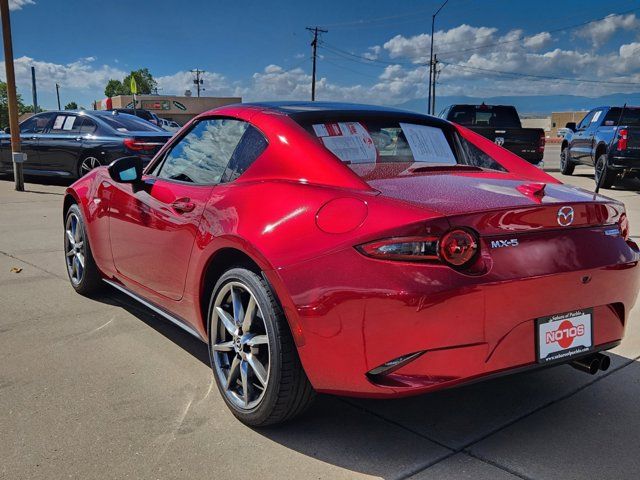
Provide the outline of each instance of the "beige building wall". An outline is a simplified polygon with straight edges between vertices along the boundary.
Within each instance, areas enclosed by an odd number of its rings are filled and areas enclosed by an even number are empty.
[[[550,130],[551,126],[551,117],[542,117],[522,118],[521,121],[523,128],[541,128],[545,131],[545,135],[549,135]]]
[[[557,132],[559,128],[564,128],[568,122],[572,122],[579,123],[589,111],[570,111],[568,112],[552,112],[551,117],[551,124],[550,137],[557,137]]]
[[[190,119],[199,114],[218,107],[242,102],[242,97],[194,97],[159,95],[136,95],[136,108],[146,109],[152,112],[161,118],[175,121],[183,126]],[[112,108],[132,108],[133,97],[129,95],[112,96]],[[99,101],[97,108],[103,108]]]

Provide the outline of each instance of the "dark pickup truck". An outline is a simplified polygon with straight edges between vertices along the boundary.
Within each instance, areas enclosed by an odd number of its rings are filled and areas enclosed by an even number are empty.
[[[640,176],[640,107],[613,107],[605,106],[592,109],[577,125],[573,122],[565,124],[570,131],[563,140],[561,148],[561,172],[565,175],[571,175],[577,164],[591,165],[595,167],[595,184],[608,189],[624,176]]]
[[[461,125],[487,138],[531,163],[541,167],[544,153],[545,139],[545,131],[540,128],[523,128],[518,114],[514,106],[502,105],[488,105],[484,104],[478,105],[457,104],[448,106],[440,113],[440,117]]]

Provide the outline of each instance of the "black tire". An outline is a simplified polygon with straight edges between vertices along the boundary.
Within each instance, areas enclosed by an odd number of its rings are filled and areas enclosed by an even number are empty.
[[[81,210],[77,204],[72,204],[65,215],[64,228],[64,241],[65,263],[70,282],[73,287],[79,294],[88,295],[99,291],[103,285],[101,275],[92,255],[84,220]],[[75,237],[73,251],[78,252],[72,256],[69,255],[71,248],[71,240],[69,237],[69,230],[70,222],[74,222],[72,218],[76,218],[78,222],[75,228],[78,229],[78,233]],[[79,263],[75,264],[76,270],[74,276],[73,263],[75,257],[75,262],[80,262],[77,253],[81,254],[84,265],[81,276],[77,270]],[[82,245],[76,248],[77,239],[82,239]]]
[[[575,168],[575,164],[571,160],[569,149],[566,147],[562,149],[560,156],[560,170],[563,175],[572,175]]]
[[[229,409],[244,424],[254,427],[259,427],[281,423],[291,419],[303,413],[312,403],[315,393],[303,369],[286,319],[273,293],[265,280],[255,273],[244,268],[232,268],[223,274],[212,291],[208,314],[209,352],[211,365],[218,388]],[[250,328],[263,328],[267,338],[269,364],[266,385],[261,390],[256,372],[247,366],[251,362],[245,361],[244,379],[253,374],[252,382],[247,381],[247,391],[242,386],[242,381],[236,375],[231,387],[227,388],[235,360],[242,366],[242,352],[231,350],[223,352],[213,350],[213,342],[223,343],[229,337],[234,339],[230,342],[235,345],[240,337],[251,337],[251,332],[242,330],[245,325],[241,322],[235,322],[236,331],[240,332],[237,337],[232,337],[225,326],[220,324],[216,305],[229,305],[221,302],[229,288],[246,288],[246,291],[240,290],[245,297],[252,293],[257,305],[256,314]],[[238,405],[239,398],[238,391],[245,395],[245,407],[249,397],[248,390],[259,393],[256,405],[245,408]],[[223,362],[228,362],[226,370],[222,366]],[[261,353],[252,351],[254,357]],[[237,370],[241,371],[242,367],[238,365]],[[228,358],[235,358],[230,363]]]
[[[615,171],[608,167],[607,160],[607,154],[602,154],[597,159],[595,167],[594,178],[597,187],[600,182],[600,188],[604,188],[608,189],[612,187],[615,183],[618,177]],[[599,178],[603,175],[602,179]]]
[[[83,154],[83,155],[78,162],[77,166],[76,171],[77,178],[81,178],[88,173],[93,169],[104,164],[103,160],[93,153]]]

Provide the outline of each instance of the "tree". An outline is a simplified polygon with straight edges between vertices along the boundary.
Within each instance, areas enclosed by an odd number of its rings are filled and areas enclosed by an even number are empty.
[[[64,108],[66,110],[77,110],[78,108],[78,106],[76,102],[72,101],[73,102],[69,102]]]
[[[104,92],[107,97],[111,97],[124,94],[124,86],[122,82],[114,79],[110,79],[107,84],[105,88],[105,92]]]
[[[8,104],[8,100],[7,83],[0,81],[0,127],[4,128],[5,127],[9,126]],[[22,101],[22,98],[20,94],[17,94],[17,101],[19,114],[23,113],[26,108]]]
[[[118,95],[131,95],[130,85],[132,76],[135,78],[137,86],[137,94],[151,94],[156,89],[157,83],[147,68],[144,68],[133,71],[121,81],[113,79],[110,79],[105,88],[105,95],[108,97],[112,97]]]

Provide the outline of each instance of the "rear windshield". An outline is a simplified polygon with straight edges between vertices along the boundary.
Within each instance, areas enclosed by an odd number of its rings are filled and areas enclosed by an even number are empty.
[[[476,105],[460,105],[452,107],[447,119],[461,125],[468,126],[486,127],[507,128],[520,128],[521,124],[515,108],[506,106]]]
[[[163,130],[148,122],[143,120],[141,120],[134,116],[126,114],[119,114],[115,115],[101,115],[98,117],[112,128],[120,132],[163,132]]]
[[[358,173],[362,170],[358,165],[395,164],[408,169],[463,165],[505,171],[501,165],[451,130],[445,130],[440,127],[416,123],[414,119],[403,120],[396,118],[383,119],[379,118],[369,119],[331,119],[323,118],[319,120],[306,120],[299,123],[328,150]]]
[[[116,111],[120,113],[124,113],[136,116],[140,118],[142,118],[146,120],[150,120],[153,119],[153,115],[149,112],[145,110],[141,110],[125,109],[117,109]]]
[[[618,107],[615,107],[610,109],[605,118],[603,124],[604,126],[618,125],[618,121],[620,126],[640,126],[640,108],[625,108],[621,119],[620,116],[622,112],[622,108]]]

